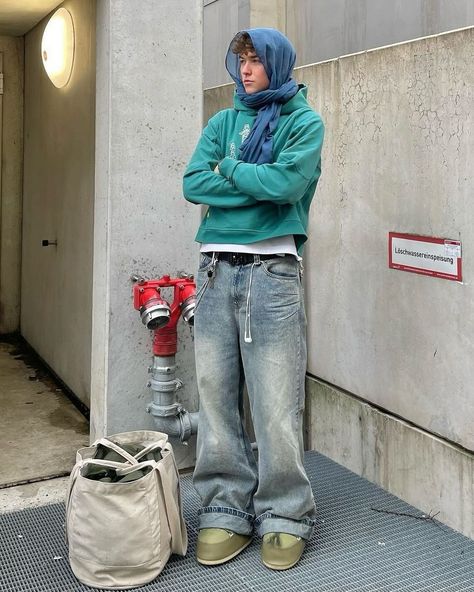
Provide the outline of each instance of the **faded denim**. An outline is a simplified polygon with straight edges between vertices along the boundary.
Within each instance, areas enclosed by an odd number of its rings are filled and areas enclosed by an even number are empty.
[[[286,532],[306,539],[310,538],[314,524],[315,510],[311,487],[303,466],[303,437],[304,383],[306,367],[306,324],[299,262],[291,255],[262,260],[256,254],[253,264],[231,266],[227,261],[215,262],[206,254],[202,254],[197,280],[197,302],[195,312],[195,348],[200,407],[194,484],[203,506],[199,513],[199,528],[217,527],[231,530],[240,534],[251,534],[255,525],[260,536],[268,532]],[[241,420],[244,379],[247,385],[258,450],[258,464]]]

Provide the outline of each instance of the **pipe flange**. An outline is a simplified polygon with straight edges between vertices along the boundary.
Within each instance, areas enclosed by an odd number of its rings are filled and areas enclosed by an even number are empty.
[[[168,364],[170,365],[162,366],[157,366],[153,365],[152,367],[154,373],[156,370],[158,373],[169,374],[175,371],[176,367],[176,364]]]
[[[153,401],[150,406],[150,413],[154,416],[159,417],[163,417],[178,416],[180,412],[181,407],[177,403],[167,406],[158,405]]]
[[[164,381],[170,380],[170,379],[174,378],[176,367],[175,365],[171,366],[163,367],[159,367],[153,366],[151,372],[154,379],[160,379]]]
[[[179,387],[177,385],[178,380],[160,381],[153,378],[148,383],[150,388],[155,391],[162,392],[172,392],[176,391]]]
[[[190,437],[192,433],[192,428],[189,416],[189,414],[186,410],[182,410],[179,415],[179,419],[181,424],[181,434],[180,438],[181,442],[187,441]]]

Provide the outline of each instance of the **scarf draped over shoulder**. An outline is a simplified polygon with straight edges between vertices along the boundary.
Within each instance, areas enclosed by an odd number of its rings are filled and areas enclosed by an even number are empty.
[[[294,96],[298,90],[298,85],[291,76],[296,59],[296,53],[290,41],[279,31],[269,28],[253,28],[241,32],[246,32],[250,37],[256,53],[264,67],[270,83],[268,89],[247,95],[241,79],[240,70],[240,56],[231,51],[232,42],[227,52],[226,59],[226,68],[236,85],[236,92],[239,99],[246,106],[258,111],[250,133],[241,146],[239,157],[243,162],[260,164],[273,162],[273,133],[277,126],[282,105]]]

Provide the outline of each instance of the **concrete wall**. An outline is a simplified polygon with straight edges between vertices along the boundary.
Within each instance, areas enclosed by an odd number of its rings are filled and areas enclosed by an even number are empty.
[[[3,57],[4,93],[1,99],[3,106],[2,120],[1,155],[0,188],[0,333],[10,333],[19,329],[20,309],[21,227],[23,155],[23,88],[24,66],[23,54],[24,50],[23,38],[17,38],[0,36],[0,53]]]
[[[307,439],[317,450],[358,474],[375,483],[428,514],[438,514],[437,519],[467,536],[474,539],[474,455],[404,421],[380,410],[338,389],[313,378],[308,378],[306,384],[307,402],[306,413]]]
[[[48,20],[45,19],[25,36],[25,132],[22,289],[21,308],[21,332],[38,353],[85,404],[89,404],[90,380],[92,293],[92,247],[94,179],[95,23],[93,0],[68,0],[62,4],[73,14],[76,39],[75,61],[71,78],[66,88],[58,89],[49,80],[42,65],[40,49],[42,34]],[[57,240],[57,246],[41,247],[42,239]]]
[[[358,54],[299,70],[298,79],[305,79],[311,90],[310,99],[322,112],[328,128],[324,156],[324,172],[310,222],[312,237],[307,250],[307,269],[309,329],[309,372],[468,449],[474,450],[474,401],[472,396],[474,343],[472,339],[474,321],[472,284],[474,237],[472,231],[474,215],[472,204],[474,141],[472,131],[474,28]],[[463,284],[389,269],[387,259],[388,231],[394,231],[461,240],[463,249]]]
[[[128,0],[104,0],[97,5],[97,88],[96,199],[95,205],[91,431],[92,437],[132,429],[153,428],[152,420],[144,411],[152,396],[146,385],[148,379],[147,368],[152,359],[151,338],[133,307],[131,275],[135,273],[150,278],[158,278],[167,273],[174,276],[178,270],[195,271],[198,263],[198,249],[194,239],[200,217],[200,208],[191,206],[182,198],[182,175],[202,129],[201,0],[142,0],[138,11],[135,2]],[[198,405],[195,383],[193,349],[189,328],[180,323],[177,376],[186,384],[178,395],[189,411],[195,411]],[[193,449],[190,445],[188,453],[184,448],[177,450],[181,465],[193,464]]]
[[[424,509],[442,509],[444,520],[466,533],[472,533],[473,455],[467,451],[474,451],[473,350],[474,316],[472,310],[473,240],[474,209],[472,203],[474,141],[472,130],[474,28],[468,29],[353,55],[298,69],[294,77],[309,84],[309,102],[323,115],[327,130],[323,156],[323,173],[310,216],[310,240],[305,251],[309,359],[308,373],[334,385],[330,395],[310,381],[307,398],[311,404],[309,444]],[[388,232],[397,231],[462,240],[463,255],[463,284],[388,269]],[[232,85],[206,91],[206,116],[230,103]],[[357,413],[362,416],[365,401],[373,412],[369,422],[359,422]],[[440,476],[450,463],[455,463],[437,483],[430,474]],[[337,403],[337,397],[350,397],[350,403]],[[406,434],[412,429],[424,437]]]
[[[468,26],[474,25],[474,3],[470,0],[364,0],[248,0],[216,0],[210,3],[205,0],[204,21],[204,87],[226,83],[229,79],[224,67],[224,56],[230,40],[238,30],[252,26],[269,26],[278,28],[287,34],[297,49],[297,65],[309,64],[368,49]]]

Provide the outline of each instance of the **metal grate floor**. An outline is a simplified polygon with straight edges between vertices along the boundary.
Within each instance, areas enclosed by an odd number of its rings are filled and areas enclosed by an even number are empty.
[[[259,557],[259,544],[257,539],[237,558],[222,566],[206,567],[199,565],[194,558],[198,501],[189,476],[182,478],[185,515],[187,521],[190,543],[187,558],[173,556],[157,580],[140,589],[145,592],[158,591],[175,592],[245,591],[398,592],[474,592],[474,542],[438,522],[376,511],[371,508],[421,516],[421,512],[317,453],[306,453],[306,467],[312,483],[319,514],[315,534],[308,544],[302,559],[296,567],[284,572],[274,572],[262,566]],[[75,592],[91,590],[75,579],[69,567],[63,533],[64,523],[64,505],[56,504],[0,516],[0,592]]]

